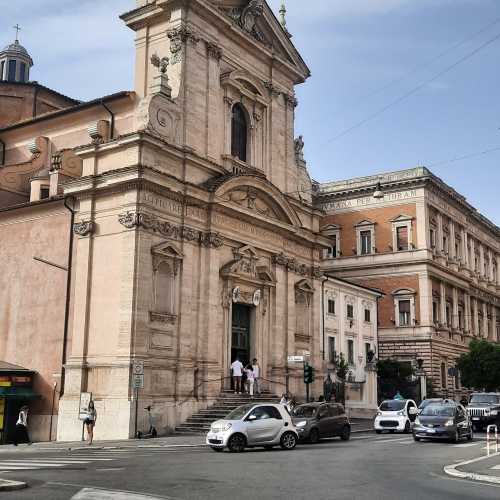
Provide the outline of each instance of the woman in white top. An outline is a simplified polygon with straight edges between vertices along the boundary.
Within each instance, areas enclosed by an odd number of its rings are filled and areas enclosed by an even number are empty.
[[[84,422],[87,429],[88,442],[89,446],[92,445],[93,439],[93,431],[97,418],[97,413],[92,399],[89,403],[87,410],[87,415]]]
[[[254,382],[255,378],[254,377],[254,373],[251,365],[249,365],[245,368],[245,372],[247,379],[248,391],[251,397],[253,397],[254,393]]]
[[[14,436],[14,445],[17,446],[19,442],[23,443],[24,442],[31,444],[31,442],[28,433],[28,410],[29,410],[28,406],[22,406],[19,413],[18,419],[16,423],[16,430]]]

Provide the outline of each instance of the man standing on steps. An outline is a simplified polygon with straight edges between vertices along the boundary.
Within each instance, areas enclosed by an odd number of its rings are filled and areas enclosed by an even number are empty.
[[[241,384],[242,380],[242,375],[243,365],[240,361],[238,356],[237,355],[235,360],[231,365],[232,375],[233,377],[235,393],[240,394],[241,394],[242,390]]]
[[[260,367],[256,358],[254,358],[252,362],[252,367],[254,378],[254,385],[255,393],[260,395],[261,391],[260,380]]]

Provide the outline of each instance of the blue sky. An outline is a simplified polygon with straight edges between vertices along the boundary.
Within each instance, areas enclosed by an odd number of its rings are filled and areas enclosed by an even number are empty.
[[[500,2],[496,0],[314,0],[309,2],[287,0],[288,24],[293,40],[311,69],[313,77],[296,89],[300,103],[297,109],[296,134],[304,134],[306,157],[312,176],[320,182],[425,165],[468,198],[470,202],[494,222],[500,225],[500,168],[500,150],[458,161],[452,159],[500,147],[499,60],[500,39],[494,41],[449,71],[436,78],[440,73],[500,34]],[[36,62],[31,76],[41,83],[77,98],[88,99],[133,87],[133,34],[124,27],[117,15],[134,7],[134,0],[0,0],[0,44],[7,44],[14,36],[13,24],[18,23],[23,27],[20,37]],[[409,93],[413,94],[342,136],[344,131],[371,117]],[[281,0],[270,0],[270,5],[277,11]]]

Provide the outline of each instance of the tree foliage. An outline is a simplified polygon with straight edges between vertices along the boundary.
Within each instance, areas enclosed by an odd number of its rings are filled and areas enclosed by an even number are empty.
[[[489,342],[485,340],[473,340],[469,346],[470,351],[459,358],[457,362],[457,367],[460,372],[462,384],[470,389],[483,390],[490,392],[496,391],[500,389],[500,346]]]

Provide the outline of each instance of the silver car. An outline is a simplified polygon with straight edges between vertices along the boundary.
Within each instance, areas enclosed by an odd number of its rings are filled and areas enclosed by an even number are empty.
[[[242,452],[245,448],[262,447],[269,449],[279,445],[282,449],[291,450],[295,448],[298,440],[298,434],[288,412],[284,406],[277,404],[248,404],[236,408],[223,419],[212,423],[211,428],[207,435],[206,442],[214,451],[220,452],[226,448],[231,452]]]

